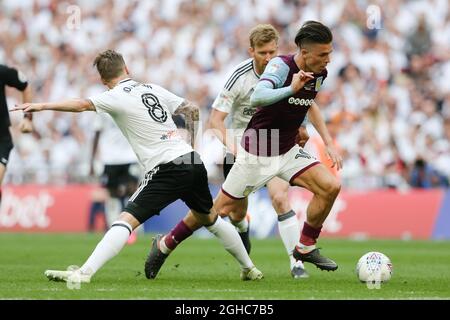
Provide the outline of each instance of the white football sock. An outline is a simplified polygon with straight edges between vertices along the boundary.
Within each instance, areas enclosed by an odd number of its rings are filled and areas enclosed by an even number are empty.
[[[79,270],[84,274],[94,275],[104,264],[115,256],[119,253],[126,243],[133,228],[127,222],[121,221],[115,221],[112,226],[107,232],[102,239],[97,245],[93,252],[87,260]]]
[[[234,227],[230,224],[221,219],[219,216],[216,221],[213,225],[206,227],[208,231],[215,235],[220,241],[224,247],[239,263],[242,269],[251,269],[254,265],[246,251],[246,250],[238,233]]]
[[[159,244],[159,247],[160,251],[167,255],[169,255],[170,254],[172,250],[167,247],[165,243],[165,242],[164,238],[165,239],[167,235],[165,235],[161,240]]]
[[[304,253],[307,252],[309,252],[315,249],[316,247],[316,245],[305,245],[300,242],[298,242],[297,246],[300,251]]]
[[[247,217],[246,216],[243,220],[239,221],[234,221],[231,219],[230,218],[231,223],[235,226],[239,233],[246,232],[248,229],[249,225],[247,219]]]
[[[291,270],[294,266],[297,260],[293,256],[293,251],[298,242],[300,235],[300,228],[298,220],[294,211],[292,210],[284,214],[278,216],[278,225],[279,233],[284,245],[289,257]]]

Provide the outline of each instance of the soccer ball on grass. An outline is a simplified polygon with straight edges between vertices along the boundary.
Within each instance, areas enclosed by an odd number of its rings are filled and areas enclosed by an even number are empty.
[[[361,282],[368,283],[384,283],[390,280],[393,272],[393,268],[392,264],[390,260],[387,256],[382,253],[378,252],[368,252],[361,257],[358,262],[356,268],[356,272],[357,276]]]

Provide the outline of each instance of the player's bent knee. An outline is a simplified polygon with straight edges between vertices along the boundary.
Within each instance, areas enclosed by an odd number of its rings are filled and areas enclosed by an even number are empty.
[[[193,210],[191,210],[194,216],[199,223],[205,226],[212,225],[217,219],[218,215],[216,211],[212,207],[209,214],[200,213]]]
[[[245,218],[247,214],[246,210],[244,211],[241,210],[237,211],[231,212],[230,211],[229,216],[232,221],[241,221]]]
[[[334,178],[329,181],[328,180],[325,186],[325,192],[328,196],[332,197],[336,197],[339,193],[341,189],[341,185],[337,179],[333,177]]]
[[[327,199],[334,199],[338,194],[340,192],[341,186],[339,182],[336,177],[330,174],[330,175],[324,178],[324,177],[318,181],[314,184],[312,190],[314,194],[320,197]]]
[[[118,219],[120,221],[124,221],[131,225],[131,226],[133,230],[136,229],[141,223],[130,213],[125,211],[121,213]]]
[[[218,215],[222,218],[229,216],[228,215],[228,213],[222,212],[221,211]]]
[[[217,214],[223,217],[227,216],[232,217],[232,216],[237,219],[241,217],[241,215],[243,219],[246,216],[248,203],[246,198],[237,200],[232,199],[227,196],[220,191],[218,196],[214,202],[213,210],[217,212]]]

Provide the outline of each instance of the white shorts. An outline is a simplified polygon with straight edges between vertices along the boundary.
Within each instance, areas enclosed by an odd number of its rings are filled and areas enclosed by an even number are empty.
[[[249,153],[240,146],[238,152],[235,162],[222,187],[222,191],[231,198],[236,199],[241,199],[246,197],[251,193],[261,188],[269,181],[276,176],[288,182],[292,185],[292,181],[298,176],[311,167],[320,163],[316,158],[305,151],[299,146],[295,144],[287,153],[278,156],[268,157],[257,156]]]

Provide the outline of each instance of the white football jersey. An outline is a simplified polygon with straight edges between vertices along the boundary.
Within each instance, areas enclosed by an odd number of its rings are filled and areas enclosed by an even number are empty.
[[[250,97],[259,80],[259,76],[254,69],[254,65],[253,58],[249,58],[236,67],[231,75],[227,80],[224,87],[213,103],[212,107],[218,110],[229,114],[227,119],[230,118],[228,129],[233,129],[233,132],[238,144],[248,123],[256,111],[256,108],[251,106],[250,101]]]
[[[89,98],[98,112],[104,112],[109,113],[126,138],[143,166],[147,172],[161,164],[169,162],[180,156],[193,151],[192,147],[185,142],[179,134],[171,116],[184,100],[178,96],[157,85],[140,83],[129,78],[121,81],[113,88],[103,93]]]
[[[120,165],[124,164],[135,163],[138,161],[134,152],[129,143],[113,120],[109,114],[103,113],[99,113],[96,117],[94,124],[95,131],[100,131],[100,136],[98,146],[98,150],[99,160],[105,165]]]

